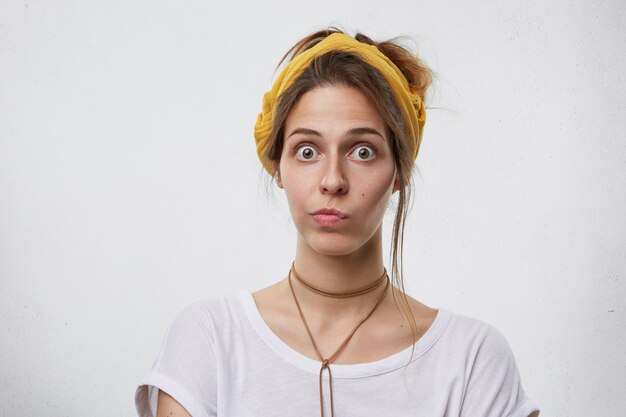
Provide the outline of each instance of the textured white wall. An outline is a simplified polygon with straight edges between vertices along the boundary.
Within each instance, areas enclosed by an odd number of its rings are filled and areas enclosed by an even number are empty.
[[[136,385],[152,364],[170,319],[184,305],[199,298],[262,287],[284,277],[292,258],[295,235],[281,192],[267,196],[251,133],[263,92],[270,87],[275,63],[292,43],[311,31],[333,23],[380,38],[403,34],[416,38],[419,52],[438,74],[416,176],[416,199],[407,231],[406,272],[412,294],[427,303],[483,319],[499,327],[513,347],[528,395],[542,407],[544,417],[619,416],[626,407],[626,283],[626,144],[625,140],[626,8],[621,0],[573,2],[345,1],[290,2],[136,1],[4,1],[0,3],[0,412],[4,416],[134,416],[133,394]]]

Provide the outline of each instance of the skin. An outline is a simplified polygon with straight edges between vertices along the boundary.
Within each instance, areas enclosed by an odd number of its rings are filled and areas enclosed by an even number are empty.
[[[343,292],[365,287],[382,275],[384,268],[382,248],[382,221],[396,186],[396,169],[385,124],[378,112],[358,89],[342,86],[327,86],[314,89],[304,94],[292,110],[285,124],[285,142],[280,162],[275,165],[275,181],[286,194],[293,221],[298,231],[295,266],[300,276],[312,284],[328,291]],[[322,355],[327,358],[335,351],[356,324],[370,311],[384,291],[382,286],[374,291],[357,297],[343,299],[327,298],[309,291],[293,280],[294,290]],[[413,342],[409,325],[392,298],[392,291],[387,291],[383,301],[376,311],[359,329],[333,364],[363,363],[382,359],[409,347]],[[293,349],[313,359],[320,360],[305,330],[294,302],[288,280],[284,278],[274,285],[253,293],[260,314],[274,333]],[[418,339],[430,326],[438,312],[409,297],[411,310],[418,324]],[[157,417],[189,416],[182,406],[164,392],[159,392]],[[316,222],[312,214],[324,208],[335,208],[346,216],[333,226],[323,226]]]
[[[173,398],[165,392],[160,389],[158,395],[157,410],[156,417],[191,417],[191,415]]]
[[[309,92],[296,104],[286,122],[284,147],[280,163],[275,175],[278,186],[285,190],[293,220],[298,230],[298,249],[302,257],[341,257],[360,256],[372,251],[380,239],[381,223],[392,194],[395,177],[395,166],[384,122],[360,91],[353,88],[322,87]],[[336,208],[348,217],[333,227],[322,227],[313,220],[311,214],[323,208]],[[342,283],[334,280],[327,284],[336,285]]]
[[[376,280],[384,270],[382,247],[382,221],[396,186],[396,168],[384,120],[360,90],[344,86],[325,86],[306,92],[292,110],[285,124],[285,141],[280,161],[275,167],[276,184],[285,191],[293,221],[298,231],[295,266],[299,274],[312,284],[325,290],[342,292],[361,288]],[[327,358],[334,352],[357,322],[369,312],[385,288],[355,298],[339,299],[324,297],[309,291],[293,280],[294,290],[322,355]],[[363,363],[381,359],[407,348],[413,341],[408,323],[396,305],[390,290],[379,308],[359,329],[334,363],[339,364]],[[269,326],[285,343],[308,357],[319,359],[304,328],[294,302],[287,278],[253,294],[259,311]],[[410,304],[418,324],[418,338],[430,325],[438,312],[410,298]],[[331,227],[320,226],[310,215],[321,208],[336,208],[347,217]]]

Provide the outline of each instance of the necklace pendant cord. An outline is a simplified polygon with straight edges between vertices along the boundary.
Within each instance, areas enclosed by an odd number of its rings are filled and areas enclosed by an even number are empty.
[[[332,384],[332,374],[330,364],[341,352],[358,329],[375,311],[382,302],[386,294],[390,284],[385,270],[384,278],[386,278],[386,285],[377,302],[367,315],[355,326],[338,348],[330,357],[324,359],[314,339],[293,288],[291,278],[293,266],[289,273],[288,280],[292,294],[300,316],[308,335],[317,354],[322,362],[319,375],[320,408],[321,412],[321,417],[324,417],[323,381],[323,373],[324,369],[328,369],[329,381],[329,390],[331,417],[334,417],[333,389]],[[377,287],[371,286],[367,292],[369,292]],[[377,282],[380,284],[380,278]]]
[[[331,417],[334,417],[333,391],[332,388],[332,374],[331,370],[329,366],[328,359],[324,360],[320,369],[319,378],[320,405],[321,417],[324,417],[324,410],[323,387],[323,373],[324,369],[328,369],[329,381],[329,386],[330,388],[329,393],[330,403]]]

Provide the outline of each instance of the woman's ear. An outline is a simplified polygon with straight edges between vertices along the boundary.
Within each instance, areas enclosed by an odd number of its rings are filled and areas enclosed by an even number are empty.
[[[279,164],[275,162],[274,163],[273,165],[274,167],[273,177],[276,183],[279,188],[283,189],[283,186],[280,174],[279,168]]]
[[[394,177],[394,179],[392,193],[396,193],[395,192],[400,190],[400,181],[397,168],[396,170],[395,168]]]

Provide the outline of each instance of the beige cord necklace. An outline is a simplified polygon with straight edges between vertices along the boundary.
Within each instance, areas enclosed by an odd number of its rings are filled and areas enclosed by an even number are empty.
[[[322,363],[319,375],[319,383],[320,401],[321,417],[324,417],[324,407],[322,378],[324,369],[328,371],[329,380],[331,417],[334,417],[334,412],[332,382],[332,373],[329,365],[340,353],[345,347],[360,326],[370,317],[382,302],[389,286],[389,281],[385,270],[382,276],[374,283],[362,289],[353,292],[343,293],[332,293],[321,290],[304,281],[297,273],[293,264],[289,272],[288,279],[291,291],[303,323],[314,348]],[[319,294],[337,298],[347,298],[368,293],[374,290],[384,281],[386,281],[385,288],[377,302],[372,309],[352,330],[334,353],[326,359],[324,359],[313,337],[294,291],[291,279],[292,274],[302,284],[308,289]]]

